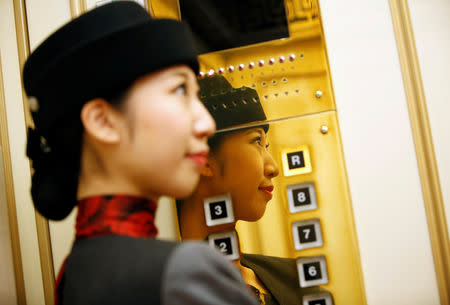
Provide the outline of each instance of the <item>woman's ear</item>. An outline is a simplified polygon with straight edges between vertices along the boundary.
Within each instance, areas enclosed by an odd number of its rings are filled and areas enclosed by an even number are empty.
[[[107,101],[101,98],[95,98],[86,103],[82,108],[81,113],[81,120],[87,134],[99,141],[108,144],[114,144],[119,142],[121,138],[120,135],[120,115]]]

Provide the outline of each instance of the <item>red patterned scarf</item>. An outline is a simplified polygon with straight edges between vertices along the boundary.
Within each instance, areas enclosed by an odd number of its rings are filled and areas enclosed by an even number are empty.
[[[154,217],[157,205],[156,202],[146,199],[125,195],[116,195],[112,196],[94,196],[78,201],[78,213],[76,223],[76,239],[78,240],[92,237],[110,235],[123,235],[141,238],[155,237],[158,231],[154,223]],[[55,289],[55,304],[58,305],[62,300],[62,288],[63,286],[65,265],[66,261],[64,261],[57,278]]]

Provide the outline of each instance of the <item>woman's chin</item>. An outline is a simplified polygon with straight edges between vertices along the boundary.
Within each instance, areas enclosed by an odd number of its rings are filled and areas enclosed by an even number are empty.
[[[248,214],[243,216],[238,219],[249,222],[255,222],[261,219],[264,215],[265,211],[265,206],[263,209],[257,211],[253,211],[250,213],[246,213]]]

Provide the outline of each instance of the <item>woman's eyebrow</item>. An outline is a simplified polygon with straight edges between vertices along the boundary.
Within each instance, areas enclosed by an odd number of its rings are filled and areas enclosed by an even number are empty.
[[[246,134],[250,134],[254,132],[259,133],[262,137],[263,133],[263,132],[261,128],[253,128],[248,130],[244,133]]]

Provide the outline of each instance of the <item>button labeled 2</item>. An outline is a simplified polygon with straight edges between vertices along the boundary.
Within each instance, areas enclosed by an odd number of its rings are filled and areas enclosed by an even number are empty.
[[[231,231],[229,232],[217,233],[209,235],[208,239],[210,246],[216,248],[227,258],[231,260],[235,260],[239,258],[239,249],[237,239],[237,235],[235,231]]]
[[[295,213],[304,211],[317,209],[317,201],[316,197],[315,186],[313,182],[308,182],[304,183],[290,185],[287,186],[287,196],[289,205],[289,209],[291,213]]]
[[[296,148],[286,149],[282,151],[282,159],[284,174],[284,176],[289,176],[303,174],[312,172],[310,156],[308,147],[305,144]]]
[[[204,199],[204,209],[206,222],[207,226],[213,226],[228,223],[234,222],[234,217],[231,198],[230,194],[223,195],[211,197]]]
[[[297,221],[292,223],[292,230],[294,242],[295,249],[299,250],[316,247],[319,247],[323,245],[323,241],[320,223],[320,219],[314,218],[316,219],[310,219],[301,221]]]
[[[301,287],[309,287],[328,283],[328,275],[327,270],[326,261],[324,256],[317,256],[315,257],[301,257],[297,259],[297,266],[299,278],[299,282]]]

